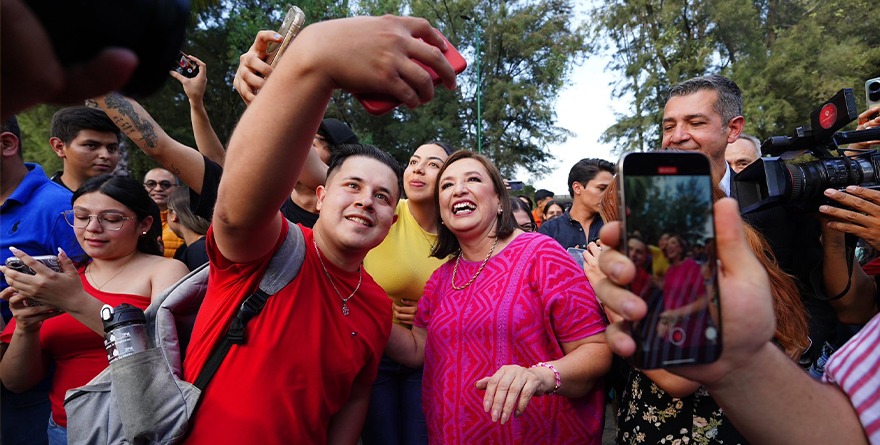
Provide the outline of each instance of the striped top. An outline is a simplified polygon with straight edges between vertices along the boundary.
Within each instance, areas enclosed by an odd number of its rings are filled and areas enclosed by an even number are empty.
[[[880,443],[880,316],[875,316],[864,328],[842,347],[832,355],[826,366],[824,380],[836,385],[845,392],[859,415],[860,421],[870,442],[876,444]]]

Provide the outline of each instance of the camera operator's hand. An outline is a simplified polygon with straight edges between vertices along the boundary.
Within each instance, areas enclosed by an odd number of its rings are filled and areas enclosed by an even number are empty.
[[[272,42],[280,43],[282,40],[282,36],[276,32],[271,30],[265,30],[258,33],[254,42],[247,52],[240,56],[240,63],[235,75],[233,82],[233,87],[239,94],[247,105],[249,105],[274,69],[266,62],[268,45]]]
[[[174,70],[170,70],[170,75],[182,84],[184,91],[190,102],[203,102],[204,95],[207,83],[207,75],[206,64],[195,56],[189,55],[185,55],[198,66],[198,71],[195,77],[190,78],[183,75]]]
[[[880,127],[880,105],[870,108],[858,116],[858,125],[856,130],[863,130],[878,127]],[[846,149],[861,149],[863,150],[868,149],[873,145],[879,145],[880,141],[870,141],[851,144]]]
[[[823,194],[828,198],[842,205],[847,208],[824,205],[819,208],[820,213],[828,219],[827,226],[840,232],[850,233],[863,239],[875,249],[880,249],[880,191],[857,186],[848,186],[844,192],[833,189],[827,189]]]
[[[721,295],[723,336],[723,352],[719,360],[711,364],[672,368],[669,371],[708,386],[719,383],[731,372],[749,361],[759,351],[768,346],[773,347],[770,342],[775,330],[775,318],[769,280],[766,272],[754,254],[746,238],[736,201],[726,198],[716,202],[714,210],[717,233],[718,254],[720,259],[719,278]],[[608,277],[593,284],[596,294],[607,308],[622,316],[625,321],[612,323],[606,331],[608,343],[613,352],[626,357],[634,353],[636,345],[630,334],[630,323],[644,318],[647,308],[644,300],[624,287],[635,278],[635,265],[622,253],[618,251],[621,227],[619,222],[612,222],[603,227],[600,234],[603,248],[599,261],[601,270]]]
[[[40,103],[75,103],[123,87],[133,74],[138,63],[137,56],[130,50],[118,48],[105,48],[88,62],[64,68],[55,54],[52,44],[42,24],[27,6],[19,0],[3,0],[0,15],[2,70],[0,77],[0,89],[3,93],[0,100],[0,117],[4,120],[13,114]]]

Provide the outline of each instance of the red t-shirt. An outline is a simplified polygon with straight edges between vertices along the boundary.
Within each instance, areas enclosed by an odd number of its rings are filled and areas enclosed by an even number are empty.
[[[392,322],[390,299],[365,271],[360,289],[348,303],[350,315],[342,315],[342,302],[335,292],[319,262],[310,229],[302,228],[305,236],[306,256],[298,276],[277,294],[271,297],[260,315],[251,320],[246,330],[246,345],[233,346],[204,392],[187,444],[243,443],[266,444],[325,444],[329,420],[348,402],[352,384],[371,385],[376,376],[378,365],[389,336]],[[225,333],[241,302],[257,288],[270,259],[288,234],[288,224],[284,224],[275,247],[264,257],[249,263],[235,263],[221,256],[210,228],[207,237],[207,245],[211,266],[207,295],[200,309],[184,363],[184,376],[187,381],[194,381],[221,335]],[[357,286],[358,274],[346,272],[323,260],[339,290],[347,296]]]
[[[60,426],[66,427],[67,419],[63,404],[66,391],[86,384],[109,365],[102,337],[78,321],[72,316],[66,313],[43,321],[40,333],[40,348],[49,354],[56,364],[49,395],[53,420]],[[91,286],[83,274],[83,268],[80,275],[84,290],[92,296],[104,303],[115,307],[123,303],[127,303],[144,310],[150,304],[150,297],[102,292]],[[16,323],[13,318],[0,335],[0,341],[10,344]]]

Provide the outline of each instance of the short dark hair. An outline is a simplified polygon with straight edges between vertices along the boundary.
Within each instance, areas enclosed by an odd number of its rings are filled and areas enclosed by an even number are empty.
[[[8,132],[13,134],[18,139],[19,143],[18,155],[22,158],[23,143],[22,141],[20,128],[16,117],[17,116],[13,115],[8,118],[2,122],[2,128],[0,128],[0,133],[4,132]]]
[[[552,198],[556,195],[553,192],[545,189],[540,189],[535,192],[535,202],[537,203],[542,200],[548,198]]]
[[[152,199],[141,183],[129,177],[117,176],[106,174],[89,179],[74,192],[71,201],[72,205],[80,197],[89,193],[97,192],[109,197],[123,204],[135,214],[139,223],[151,215],[152,223],[146,234],[139,237],[137,244],[137,250],[143,253],[161,256],[162,252],[159,245],[159,239],[162,234],[162,222],[158,205]]]
[[[78,135],[81,130],[91,130],[104,133],[110,133],[115,134],[118,142],[121,142],[121,133],[117,127],[104,111],[83,106],[63,108],[54,114],[51,123],[51,132],[50,137],[55,137],[61,139],[65,144],[69,144]]]
[[[574,197],[574,193],[572,185],[575,181],[585,186],[592,180],[602,171],[607,171],[613,175],[616,171],[615,165],[608,161],[597,158],[586,158],[577,162],[571,169],[568,178],[568,187],[570,196]]]
[[[364,144],[343,144],[336,147],[333,151],[328,166],[327,179],[348,159],[352,157],[367,157],[378,161],[388,166],[394,172],[396,177],[397,193],[395,199],[399,199],[403,189],[403,171],[399,163],[389,154],[372,145]]]
[[[473,159],[481,163],[489,174],[495,192],[499,199],[502,211],[498,218],[496,229],[496,238],[503,239],[510,235],[519,227],[514,217],[509,193],[505,185],[503,178],[497,168],[487,157],[468,150],[459,150],[452,154],[441,168],[438,174],[438,180],[441,178],[447,168],[454,163],[463,159]],[[431,256],[441,259],[445,259],[451,254],[460,255],[461,251],[458,239],[443,223],[438,210],[436,218],[438,229],[438,240],[432,251]],[[440,209],[439,198],[440,187],[435,187],[434,196],[435,207]]]
[[[715,91],[718,97],[713,108],[722,118],[725,123],[736,117],[742,115],[742,94],[741,90],[736,83],[725,77],[718,75],[709,75],[689,79],[675,85],[670,90],[668,99],[678,96],[686,96],[704,90]]]

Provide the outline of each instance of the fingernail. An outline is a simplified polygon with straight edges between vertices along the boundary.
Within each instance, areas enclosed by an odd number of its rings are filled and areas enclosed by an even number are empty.
[[[275,33],[273,37],[275,40],[279,40],[283,37],[280,34],[276,33]]]
[[[838,192],[836,190],[832,189],[827,189],[824,191],[824,195],[827,196],[831,197],[835,196]]]
[[[622,306],[622,310],[623,314],[624,315],[628,318],[633,310],[635,309],[635,303],[632,301],[628,300],[623,302]]]
[[[509,414],[506,413],[502,415],[501,419],[501,423],[502,425],[506,423],[509,418]]]
[[[620,263],[615,263],[611,265],[610,269],[611,275],[616,277],[620,275],[623,271],[623,269],[624,265]]]
[[[492,420],[493,422],[497,422],[499,417],[499,414],[497,410],[493,411],[492,412]]]
[[[849,185],[851,186],[846,187],[846,190],[850,192],[854,192],[858,191],[859,187],[853,185]]]
[[[830,207],[830,206],[825,205],[821,205],[819,208],[819,210],[821,213],[825,213],[829,211]]]
[[[484,412],[489,412],[490,407],[490,403],[488,401],[484,401],[484,405],[483,406]]]
[[[9,250],[14,253],[20,251],[20,250],[13,246],[11,246],[10,245]]]

